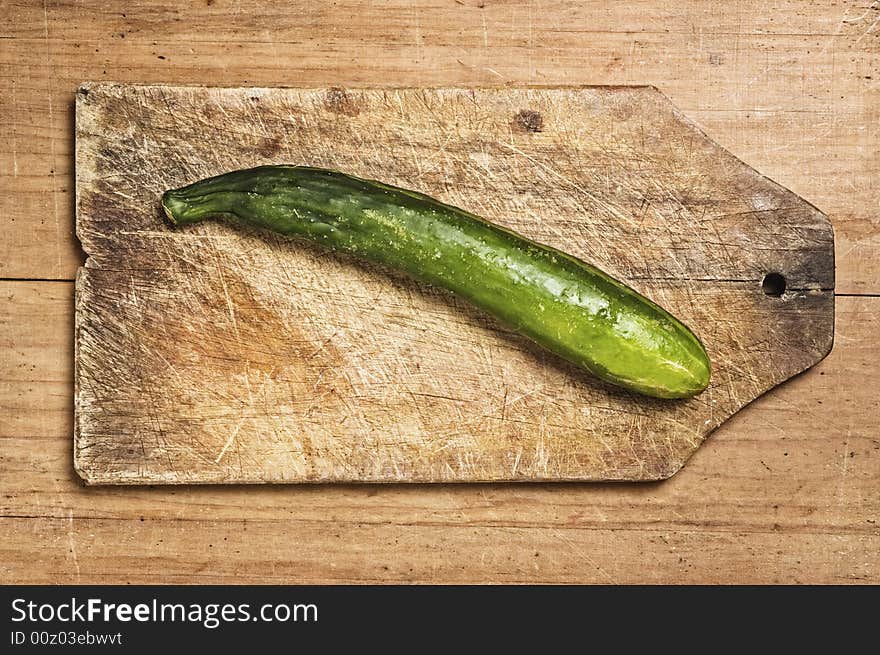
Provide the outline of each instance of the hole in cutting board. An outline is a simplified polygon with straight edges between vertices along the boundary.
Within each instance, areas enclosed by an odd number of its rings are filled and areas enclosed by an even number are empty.
[[[779,297],[786,291],[786,280],[785,276],[777,272],[772,272],[765,275],[761,284],[762,291],[768,296]]]

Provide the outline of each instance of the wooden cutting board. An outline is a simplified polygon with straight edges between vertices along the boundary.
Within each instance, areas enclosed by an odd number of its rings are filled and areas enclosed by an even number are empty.
[[[822,359],[833,345],[833,233],[827,217],[799,197],[770,181],[715,144],[652,87],[398,90],[229,89],[87,84],[78,92],[76,125],[77,231],[89,259],[77,278],[75,467],[88,484],[332,481],[653,480],[675,473],[711,431],[754,398]],[[715,367],[710,390],[688,401],[662,401],[640,397],[597,381],[449,295],[387,270],[279,237],[245,233],[214,223],[176,231],[162,218],[158,199],[164,190],[227,171],[269,162],[328,167],[421,191],[590,261],[677,314],[703,339]],[[785,277],[785,292],[775,284],[770,272]]]

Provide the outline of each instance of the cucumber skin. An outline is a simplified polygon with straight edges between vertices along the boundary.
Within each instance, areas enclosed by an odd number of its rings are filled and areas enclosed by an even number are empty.
[[[471,302],[515,330],[602,379],[632,391],[657,398],[687,398],[707,388],[711,374],[710,360],[701,342],[685,325],[654,303],[592,265],[420,193],[324,169],[294,166],[265,166],[223,174],[163,194],[162,204],[168,218],[178,226],[213,218],[225,218],[235,223],[310,240],[405,272],[419,280],[446,289]]]

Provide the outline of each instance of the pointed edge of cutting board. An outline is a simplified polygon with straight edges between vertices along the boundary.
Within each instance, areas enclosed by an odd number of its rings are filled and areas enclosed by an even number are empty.
[[[826,337],[819,354],[812,361],[766,390],[745,404],[732,416],[705,434],[700,445],[689,452],[683,459],[670,461],[669,470],[653,480],[657,482],[668,480],[678,473],[716,431],[729,422],[738,414],[774,390],[801,376],[825,359],[833,350],[835,336],[836,286],[836,261],[834,225],[829,216],[813,203],[772,179],[752,165],[744,160],[713,138],[699,123],[682,112],[666,93],[655,85],[644,85],[660,96],[681,123],[711,143],[714,147],[753,172],[766,184],[771,185],[785,192],[792,194],[814,210],[830,234],[828,252],[831,276],[830,282],[814,291],[830,294],[831,308]],[[644,479],[649,483],[652,479]]]

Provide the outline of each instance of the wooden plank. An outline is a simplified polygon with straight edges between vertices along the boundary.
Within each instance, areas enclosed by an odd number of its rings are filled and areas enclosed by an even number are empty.
[[[92,31],[112,37],[112,42],[148,39],[161,32],[169,41],[210,42],[216,36],[220,42],[251,41],[280,43],[299,40],[334,21],[338,25],[329,42],[333,43],[400,41],[412,45],[416,39],[430,42],[440,40],[427,26],[446,28],[457,22],[463,44],[503,38],[519,40],[523,45],[535,40],[535,32],[557,30],[566,35],[626,32],[637,34],[693,34],[695,24],[707,23],[713,29],[704,35],[787,35],[827,37],[864,33],[871,25],[876,9],[849,2],[840,3],[833,12],[820,5],[774,0],[761,5],[761,11],[754,11],[749,2],[739,3],[734,11],[718,11],[720,3],[686,0],[666,7],[649,0],[635,0],[626,4],[597,2],[584,3],[548,1],[539,10],[527,0],[485,3],[480,0],[429,3],[392,0],[378,4],[363,0],[348,0],[298,13],[272,3],[259,0],[244,0],[231,7],[226,3],[184,7],[167,1],[133,2],[124,7],[85,7],[76,13],[76,21],[68,20],[75,14],[65,3],[12,3],[7,35],[43,39],[47,26],[53,38],[84,39],[80,24],[92,25]],[[349,21],[338,21],[339,16],[349,16]],[[523,27],[531,25],[531,34]]]
[[[73,433],[72,390],[73,350],[73,300],[71,283],[0,282],[0,389],[0,443],[9,438],[43,439],[62,437],[66,442]]]
[[[876,183],[880,112],[879,50],[875,7],[848,1],[835,8],[798,2],[739,3],[734,12],[724,3],[688,3],[669,9],[655,3],[595,4],[549,2],[538,11],[526,3],[478,6],[457,3],[375,7],[358,3],[335,4],[303,17],[261,3],[245,3],[239,15],[226,2],[192,10],[160,2],[128,2],[123,12],[63,3],[12,3],[0,60],[0,75],[8,91],[0,95],[0,147],[13,156],[0,159],[0,216],[9,217],[6,236],[0,247],[0,277],[71,278],[82,257],[73,239],[71,159],[73,91],[86,79],[224,85],[394,85],[603,84],[657,83],[686,114],[698,120],[716,140],[772,178],[807,198],[830,215],[837,229],[839,292],[880,292],[880,248],[874,211],[880,197]]]
[[[746,533],[721,531],[585,529],[576,527],[554,528],[469,527],[421,525],[375,525],[277,520],[213,521],[209,520],[136,522],[93,519],[11,519],[2,520],[6,533],[0,546],[0,578],[53,585],[63,581],[98,584],[213,583],[296,584],[441,582],[448,583],[589,583],[612,584],[649,583],[804,583],[819,580],[833,584],[874,582],[880,561],[880,535]]]
[[[877,542],[880,532],[880,404],[874,333],[880,298],[838,298],[836,348],[818,367],[763,396],[714,433],[680,473],[661,484],[480,485],[420,486],[332,485],[284,487],[83,487],[72,470],[72,284],[1,282],[0,293],[0,414],[15,417],[15,425],[0,423],[0,581],[164,582],[177,581],[419,581],[608,581],[586,558],[593,560],[615,580],[639,582],[880,582]],[[526,566],[526,552],[539,561]]]
[[[762,177],[705,138],[658,91],[645,87],[509,90],[279,90],[90,85],[80,93],[77,118],[77,230],[89,258],[77,285],[76,469],[92,484],[331,481],[434,481],[655,479],[672,475],[712,429],[759,394],[817,362],[830,350],[833,327],[833,241],[827,219],[803,200]],[[711,390],[685,402],[660,402],[623,393],[579,372],[436,289],[287,240],[237,232],[215,224],[173,231],[156,206],[162,191],[229,170],[263,164],[278,156],[369,178],[378,169],[383,181],[421,191],[588,261],[633,285],[690,325],[705,342],[714,366]],[[775,270],[786,275],[788,291],[779,299],[762,293],[762,278]],[[541,117],[541,130],[526,130],[517,119],[525,110]]]

